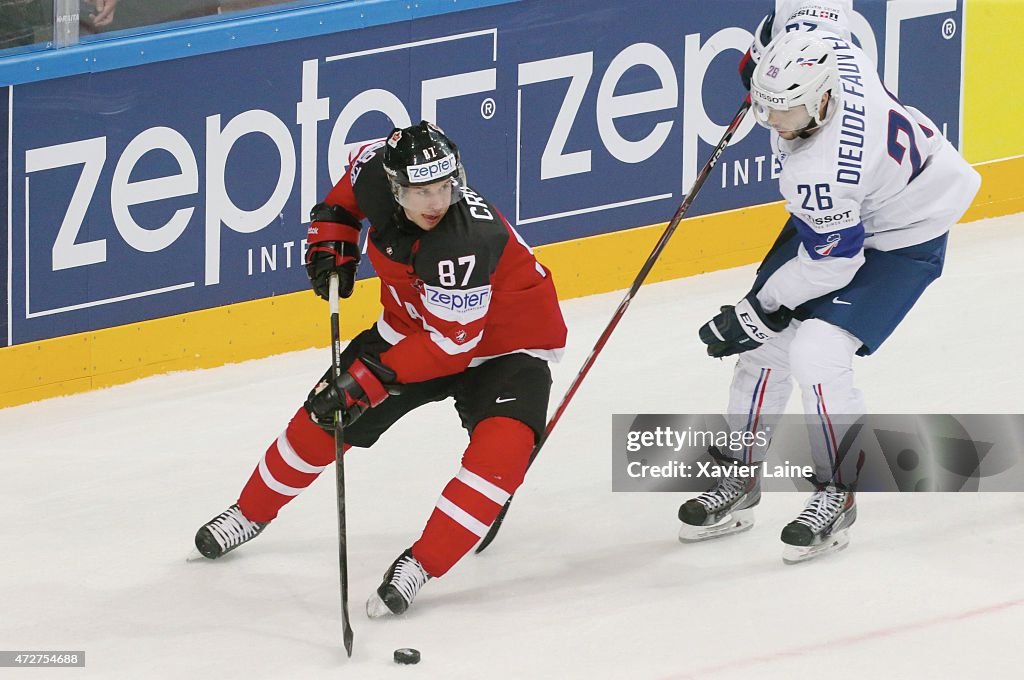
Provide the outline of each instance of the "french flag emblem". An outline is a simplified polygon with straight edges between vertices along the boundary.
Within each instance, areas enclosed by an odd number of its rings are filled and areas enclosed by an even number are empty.
[[[822,257],[829,256],[832,252],[840,243],[841,237],[839,233],[833,233],[828,236],[825,243],[814,248],[815,252]]]

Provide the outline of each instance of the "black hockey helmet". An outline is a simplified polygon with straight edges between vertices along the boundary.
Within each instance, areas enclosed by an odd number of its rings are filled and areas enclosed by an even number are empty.
[[[452,205],[462,197],[462,188],[466,186],[465,173],[457,146],[439,127],[427,121],[422,121],[418,124],[405,128],[394,128],[387,138],[384,153],[383,166],[392,184],[392,189],[398,202],[405,206],[402,189],[435,183],[447,179],[451,180],[453,189],[451,199]]]

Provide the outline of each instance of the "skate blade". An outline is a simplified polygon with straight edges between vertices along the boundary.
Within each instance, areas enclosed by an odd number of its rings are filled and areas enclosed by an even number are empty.
[[[369,618],[374,619],[382,618],[394,615],[392,611],[388,608],[386,604],[378,594],[374,592],[367,601],[366,606],[366,613]]]
[[[844,530],[829,537],[820,544],[809,546],[786,546],[783,551],[783,562],[788,565],[793,565],[805,562],[844,550],[849,544],[849,538],[848,531]]]
[[[683,523],[679,531],[678,538],[681,543],[697,543],[734,534],[740,533],[750,530],[754,524],[753,511],[749,509],[734,512],[715,525],[705,526],[694,526]]]

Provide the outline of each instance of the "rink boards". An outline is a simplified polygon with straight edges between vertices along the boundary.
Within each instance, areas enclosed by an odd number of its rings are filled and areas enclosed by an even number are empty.
[[[74,47],[35,64],[0,65],[11,86],[0,90],[0,119],[6,127],[6,237],[1,243],[0,406],[109,385],[164,371],[217,365],[325,343],[325,305],[307,292],[301,254],[308,210],[343,173],[347,150],[397,124],[434,118],[460,142],[471,183],[495,202],[553,272],[562,298],[627,287],[743,98],[734,68],[764,7],[762,2],[701,3],[621,2],[598,0],[581,17],[564,2],[488,2],[456,13],[451,2],[418,3],[415,18],[388,4],[342,3],[145,37]],[[855,34],[899,98],[925,110],[974,163],[986,179],[970,219],[1023,210],[1019,181],[1024,145],[1008,114],[976,103],[996,92],[990,73],[1007,68],[996,38],[1007,40],[1008,8],[952,0],[927,3],[856,2]],[[650,279],[663,280],[753,262],[763,254],[783,218],[765,132],[745,122]],[[371,269],[364,263],[357,293],[345,306],[344,327],[348,335],[371,323],[379,310]]]

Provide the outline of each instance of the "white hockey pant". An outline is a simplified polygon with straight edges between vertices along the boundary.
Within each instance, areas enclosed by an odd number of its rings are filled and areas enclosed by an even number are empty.
[[[804,411],[808,418],[808,432],[815,471],[819,481],[832,480],[840,484],[850,483],[856,480],[857,455],[841,456],[841,444],[852,422],[865,411],[863,396],[854,386],[852,362],[862,342],[846,331],[822,320],[811,319],[801,323],[796,321],[771,341],[754,350],[739,355],[730,390],[728,417],[730,428],[735,432],[773,432],[780,415],[785,411],[794,378],[800,387]],[[722,452],[743,462],[752,463],[764,461],[768,446],[754,446],[738,451]]]

